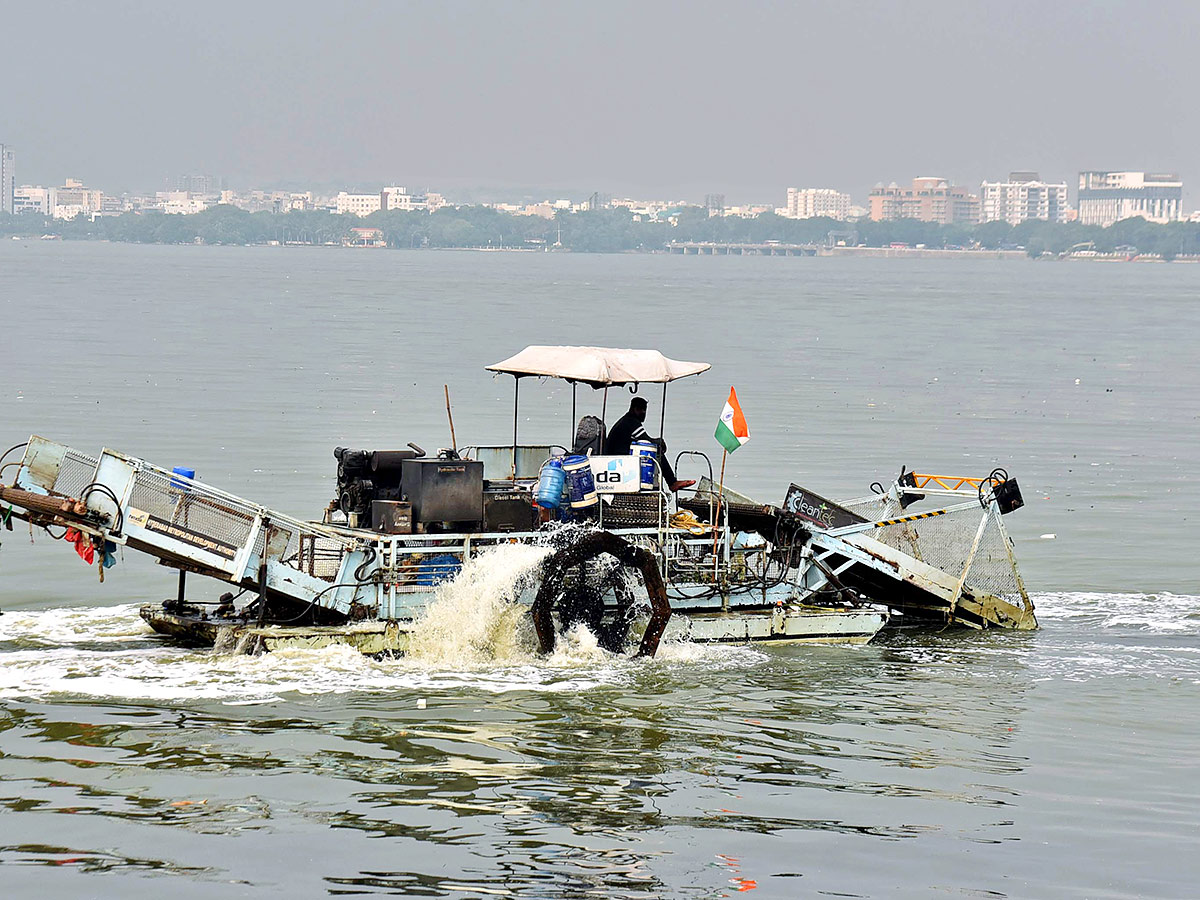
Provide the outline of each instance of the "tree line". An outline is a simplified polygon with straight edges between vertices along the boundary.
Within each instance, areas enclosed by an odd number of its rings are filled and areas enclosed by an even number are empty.
[[[914,220],[841,222],[827,218],[795,220],[766,213],[755,218],[709,217],[705,209],[686,207],[666,221],[648,221],[620,208],[576,212],[560,211],[554,219],[510,214],[486,207],[449,207],[433,212],[380,211],[364,218],[321,211],[249,212],[224,204],[188,216],[146,212],[63,221],[32,214],[0,214],[0,237],[35,237],[51,233],[67,239],[154,243],[258,244],[339,244],[353,227],[378,227],[391,248],[562,248],[580,252],[651,252],[663,249],[670,241],[700,242],[825,244],[834,241],[877,248],[897,244],[938,248],[1019,249],[1034,257],[1085,248],[1101,253],[1126,252],[1152,253],[1169,260],[1178,256],[1200,254],[1200,223],[1152,224],[1140,218],[1123,220],[1107,228],[1030,220],[1014,227],[1000,221],[973,225],[941,225]]]

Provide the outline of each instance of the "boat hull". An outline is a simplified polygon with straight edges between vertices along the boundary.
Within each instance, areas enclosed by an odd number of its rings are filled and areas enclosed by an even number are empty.
[[[349,647],[367,655],[403,655],[408,649],[412,621],[382,620],[335,626],[258,625],[243,620],[214,618],[196,608],[168,612],[160,605],[142,606],[141,616],[155,632],[192,646],[211,647],[230,653],[256,653],[287,649],[317,650],[335,646]],[[885,625],[886,615],[869,609],[792,606],[724,611],[719,610],[674,612],[669,623],[663,640],[703,643],[867,643]]]

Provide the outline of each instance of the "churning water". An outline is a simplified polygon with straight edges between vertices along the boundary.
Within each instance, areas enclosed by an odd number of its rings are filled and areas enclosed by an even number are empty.
[[[229,656],[177,648],[148,634],[136,609],[173,593],[171,573],[127,554],[101,585],[64,543],[0,530],[0,880],[6,896],[171,896],[721,897],[1195,897],[1200,875],[1193,848],[1200,829],[1200,593],[1190,527],[1197,501],[1200,267],[983,262],[615,257],[7,243],[0,247],[0,424],[12,444],[35,432],[90,450],[110,445],[164,464],[195,467],[205,481],[300,516],[315,516],[332,495],[332,448],[448,444],[441,385],[450,384],[459,443],[503,444],[511,434],[511,384],[481,370],[529,343],[643,345],[715,364],[712,373],[670,388],[665,432],[672,449],[706,448],[730,383],[737,385],[753,438],[729,463],[737,490],[777,503],[792,479],[830,496],[860,495],[901,467],[977,476],[1001,464],[1020,480],[1028,506],[1006,518],[1043,627],[1033,634],[894,632],[861,647],[664,647],[654,661],[611,656],[578,631],[543,660],[517,598],[543,549],[510,546],[442,592],[423,623],[412,658],[376,661],[340,649]],[[571,432],[569,391],[529,380],[521,387],[521,437],[561,443]],[[598,412],[600,397],[586,391],[579,412]]]

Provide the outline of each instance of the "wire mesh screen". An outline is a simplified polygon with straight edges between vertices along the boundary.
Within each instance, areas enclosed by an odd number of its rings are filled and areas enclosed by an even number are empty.
[[[840,502],[841,506],[863,517],[869,521],[876,521],[896,517],[902,514],[899,503],[885,495],[871,495],[871,496]]]
[[[143,469],[136,474],[129,501],[130,506],[143,511],[164,522],[180,527],[231,547],[242,547],[249,539],[256,513],[255,507],[226,498],[205,495],[201,486],[186,485],[156,471]]]
[[[64,454],[54,484],[53,491],[58,494],[78,498],[85,487],[93,481],[98,463],[98,459],[68,448]]]
[[[966,567],[982,516],[987,516],[987,523],[966,581],[972,588],[998,596],[1011,602],[1019,602],[1024,599],[1016,572],[1005,546],[1006,538],[992,513],[976,508],[950,513],[940,516],[887,526],[868,532],[869,536],[923,562],[958,578]]]
[[[1028,601],[1011,560],[1007,536],[997,524],[996,515],[991,515],[989,521],[971,566],[967,581],[972,588],[992,594],[1018,606]]]

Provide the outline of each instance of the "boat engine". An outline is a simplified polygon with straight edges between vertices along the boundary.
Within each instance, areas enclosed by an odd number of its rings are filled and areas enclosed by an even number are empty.
[[[411,442],[406,450],[370,450],[336,447],[333,454],[338,463],[337,478],[337,504],[348,520],[364,528],[372,528],[372,501],[401,501],[402,461],[425,457],[425,451]]]

